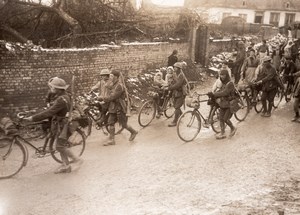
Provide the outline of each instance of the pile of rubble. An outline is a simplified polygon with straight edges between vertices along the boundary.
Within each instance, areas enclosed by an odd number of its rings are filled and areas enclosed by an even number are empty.
[[[209,67],[208,67],[210,71],[217,72],[219,71],[221,67],[223,62],[225,61],[230,62],[234,62],[236,58],[236,52],[223,52],[221,53],[216,55],[210,58],[209,63]]]
[[[213,72],[217,72],[221,69],[222,62],[226,61],[230,63],[235,61],[237,52],[235,51],[231,51],[233,52],[223,52],[214,56],[212,56],[209,60],[209,64],[208,69]],[[269,53],[272,53],[273,49],[284,43],[289,39],[281,34],[277,34],[277,35],[267,41],[267,43],[269,47]],[[252,42],[258,39],[253,37],[248,36],[250,37],[245,37],[237,39],[235,40],[240,40],[244,41],[246,46],[246,50],[250,47],[257,51],[262,44],[262,42],[257,43],[252,46],[250,45],[254,43]]]

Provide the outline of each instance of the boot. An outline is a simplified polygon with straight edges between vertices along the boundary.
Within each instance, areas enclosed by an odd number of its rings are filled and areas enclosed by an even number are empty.
[[[157,112],[156,117],[158,120],[163,114],[160,106],[158,104],[157,108]]]
[[[138,133],[138,132],[131,127],[132,126],[127,126],[127,130],[131,133],[129,140],[129,141],[133,141]]]
[[[114,126],[110,126],[109,129],[109,141],[106,143],[102,145],[104,146],[115,145],[115,128]]]
[[[261,103],[262,101],[262,107],[263,105],[261,116],[263,116],[263,118],[266,114],[267,110],[267,105],[266,100],[262,100]]]
[[[227,136],[223,133],[220,133],[216,135],[216,139],[225,139],[226,137]]]
[[[179,118],[182,113],[180,109],[176,109],[175,112],[174,120],[167,126],[170,127],[175,127],[177,124],[177,122]]]
[[[273,106],[272,102],[269,102],[268,107],[267,114],[266,112],[265,117],[270,117],[271,115],[272,108]]]
[[[237,130],[237,128],[235,127],[233,128],[231,128],[231,133],[230,131],[229,137],[230,137],[234,136]]]
[[[70,173],[71,171],[71,166],[69,165],[63,165],[61,166],[53,172],[56,174],[65,173]]]
[[[294,122],[298,121],[298,120],[300,117],[299,116],[299,112],[296,112],[294,118],[290,121]]]
[[[220,122],[221,131],[222,132],[216,135],[216,139],[222,139],[226,138],[225,131],[225,122]]]

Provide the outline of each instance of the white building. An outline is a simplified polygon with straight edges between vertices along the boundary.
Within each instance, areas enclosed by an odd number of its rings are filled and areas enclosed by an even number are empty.
[[[219,24],[222,22],[222,19],[228,16],[239,16],[245,19],[247,23],[271,24],[278,27],[282,26],[287,25],[295,21],[300,21],[300,0],[185,0],[185,7],[192,8],[202,15],[203,18],[210,23],[214,23]]]

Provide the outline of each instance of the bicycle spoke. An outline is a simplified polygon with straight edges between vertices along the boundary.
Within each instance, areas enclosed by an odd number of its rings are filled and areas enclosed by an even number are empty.
[[[283,92],[280,90],[278,90],[274,99],[274,105],[273,103],[274,108],[277,108],[281,102],[283,98]]]
[[[262,93],[261,91],[260,91],[257,96],[257,100],[255,105],[254,108],[256,112],[256,113],[260,113],[261,112],[263,108],[261,99]]]
[[[85,149],[85,136],[83,132],[79,129],[78,129],[69,137],[68,142],[70,146],[71,151],[75,154],[74,155],[78,157],[82,155]],[[60,152],[59,154],[57,150],[56,152],[56,141],[51,140],[54,141],[50,143],[50,146],[51,154],[54,160],[60,163],[63,161],[61,161]]]
[[[188,142],[194,140],[200,131],[201,127],[201,121],[200,116],[192,111],[187,111],[179,118],[177,126],[177,133],[180,139],[181,139],[186,142]]]
[[[221,132],[220,123],[220,119],[219,108],[216,108],[216,106],[212,112],[211,123],[212,128],[215,133],[219,133]],[[226,124],[225,126],[227,126]]]
[[[235,118],[239,121],[243,121],[247,116],[249,112],[250,107],[249,106],[249,100],[247,96],[242,96],[239,101],[239,103],[241,106],[241,108],[235,113],[234,114]]]
[[[141,108],[138,115],[138,121],[141,126],[144,127],[148,126],[151,122],[155,116],[156,110],[155,105],[153,100],[149,100],[144,103]]]
[[[167,99],[167,103],[165,108],[164,113],[167,118],[171,118],[174,114],[175,112],[175,108],[174,108],[172,99],[168,98],[165,99]]]

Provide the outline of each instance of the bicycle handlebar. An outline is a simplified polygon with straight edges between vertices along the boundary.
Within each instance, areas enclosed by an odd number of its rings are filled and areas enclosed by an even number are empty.
[[[37,112],[36,110],[28,110],[30,111],[25,111],[17,113],[17,117],[20,119],[22,119],[31,115]]]

